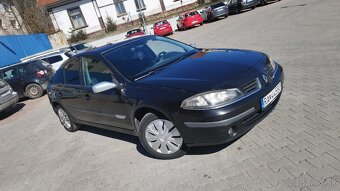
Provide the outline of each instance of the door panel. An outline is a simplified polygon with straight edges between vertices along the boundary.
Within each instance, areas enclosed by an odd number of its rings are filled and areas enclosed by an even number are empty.
[[[86,119],[90,122],[99,123],[105,125],[122,128],[132,129],[130,117],[127,111],[126,102],[124,99],[124,95],[120,89],[121,88],[116,88],[99,93],[93,93],[92,86],[98,83],[106,81],[107,82],[115,82],[118,86],[118,83],[110,69],[101,61],[97,58],[91,57],[82,57],[83,77],[85,88],[82,96],[85,101],[86,109],[89,113],[90,118]]]

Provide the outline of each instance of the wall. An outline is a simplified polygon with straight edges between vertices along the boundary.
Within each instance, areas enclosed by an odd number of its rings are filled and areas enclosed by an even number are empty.
[[[21,58],[41,52],[47,50],[51,49],[52,47],[46,34],[35,34],[33,35],[14,35],[0,36],[0,53],[1,57],[0,62],[0,67],[1,67],[19,62]]]
[[[49,40],[53,49],[56,49],[60,48],[65,47],[68,45],[67,38],[64,32],[60,31],[52,34],[50,34],[48,36]]]
[[[56,29],[62,30],[68,37],[73,27],[70,19],[67,10],[78,7],[80,8],[82,12],[87,25],[89,25],[83,29],[88,33],[91,33],[99,31],[102,29],[96,12],[93,4],[91,0],[84,0],[77,2],[58,7],[51,10],[52,14],[51,17],[53,21],[54,18],[56,22],[53,22],[55,26]]]

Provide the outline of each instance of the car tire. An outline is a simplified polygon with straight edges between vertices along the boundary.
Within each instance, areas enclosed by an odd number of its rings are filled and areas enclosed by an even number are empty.
[[[236,8],[235,10],[235,14],[240,14],[241,13],[241,9],[240,8]]]
[[[181,31],[181,29],[177,24],[177,27],[178,31]]]
[[[172,159],[181,157],[187,153],[188,149],[187,145],[184,142],[179,132],[172,122],[163,117],[158,116],[152,113],[147,113],[141,121],[139,128],[139,138],[142,145],[147,152],[153,157],[159,159]]]
[[[80,127],[80,125],[75,123],[74,122],[72,118],[65,109],[60,106],[57,106],[55,111],[56,111],[58,117],[61,123],[66,130],[70,132],[74,132],[78,130]]]
[[[31,99],[35,99],[41,97],[43,93],[43,90],[41,86],[37,84],[32,83],[32,84],[27,85],[25,89],[25,93],[27,97]]]

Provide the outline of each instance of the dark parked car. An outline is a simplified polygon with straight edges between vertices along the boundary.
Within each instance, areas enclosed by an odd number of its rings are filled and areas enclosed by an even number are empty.
[[[18,101],[19,97],[17,93],[13,91],[13,90],[10,85],[6,82],[0,79],[0,113],[4,112],[4,111],[12,109],[16,104]]]
[[[260,0],[229,0],[227,3],[229,11],[229,13],[233,13],[237,14],[242,12],[243,10],[248,9],[255,9],[256,7],[260,2]]]
[[[201,15],[203,19],[203,21],[211,21],[215,20],[220,17],[222,17],[227,18],[229,14],[228,7],[222,2],[218,2],[220,3],[213,4],[207,7],[201,11]]]
[[[34,60],[36,61],[31,61],[24,63],[20,63],[8,66],[0,69],[0,78],[10,84],[14,91],[18,93],[20,97],[28,97],[32,99],[36,98],[41,97],[46,89],[51,75],[53,75],[54,71],[51,65],[41,60]]]
[[[260,3],[263,7],[263,5],[267,5],[268,3],[280,1],[282,0],[260,0]]]
[[[252,51],[232,49],[198,49],[177,41],[159,36],[148,35],[105,46],[79,54],[64,63],[51,80],[48,89],[48,93],[51,104],[65,129],[72,132],[77,130],[83,124],[131,134],[138,136],[143,146],[153,157],[167,159],[179,157],[185,154],[189,146],[210,145],[222,144],[236,139],[251,129],[255,123],[264,117],[278,101],[281,94],[284,77],[282,67],[263,53]]]

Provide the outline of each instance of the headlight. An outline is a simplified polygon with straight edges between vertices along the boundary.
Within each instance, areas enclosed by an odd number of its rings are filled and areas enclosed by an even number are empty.
[[[270,63],[274,71],[276,70],[277,64],[275,61],[268,56],[268,57],[270,61]]]
[[[238,89],[227,89],[225,90],[221,90],[202,93],[188,98],[183,101],[181,105],[182,109],[197,110],[203,110],[215,108],[217,107],[226,105],[234,101],[243,95],[242,94]]]

